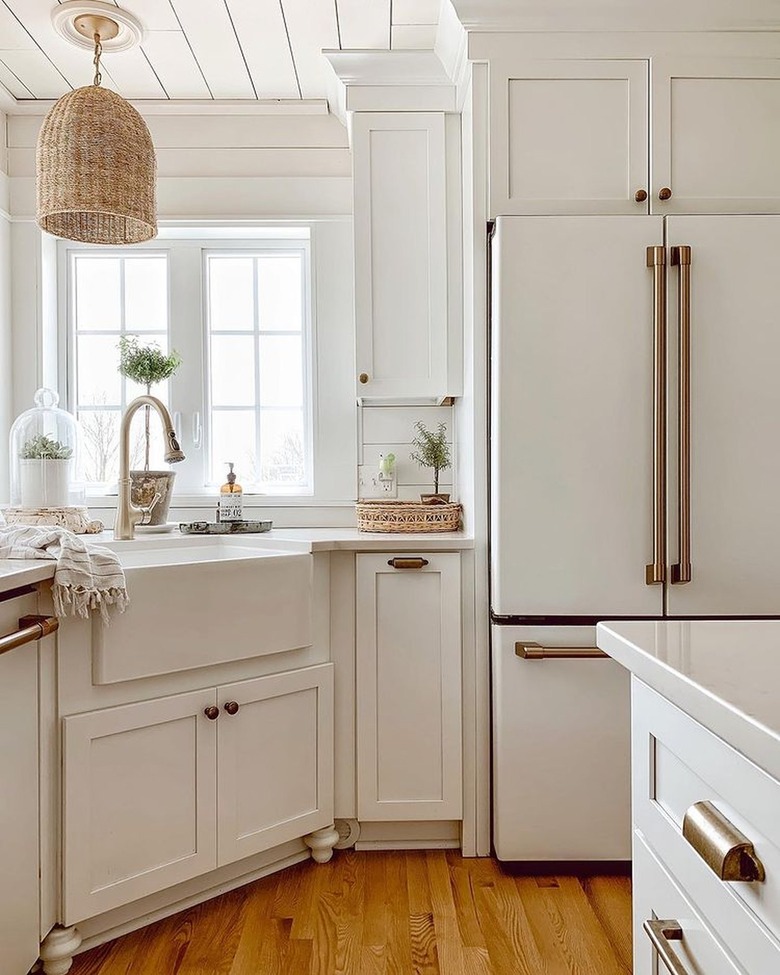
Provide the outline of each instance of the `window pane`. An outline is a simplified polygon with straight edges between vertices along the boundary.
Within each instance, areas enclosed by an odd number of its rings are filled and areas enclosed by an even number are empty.
[[[120,261],[116,258],[85,257],[75,259],[76,293],[76,329],[81,330],[119,330],[121,326],[120,288]]]
[[[118,336],[79,335],[77,339],[77,397],[79,406],[96,405],[119,406],[121,402],[121,379],[118,369],[119,363]]]
[[[268,410],[261,413],[261,472],[263,481],[274,484],[291,485],[305,483],[305,458],[302,411],[288,411]]]
[[[165,330],[167,326],[167,260],[165,256],[155,256],[125,259],[125,329],[130,332]]]
[[[254,326],[254,297],[253,260],[249,258],[232,258],[210,257],[208,263],[209,284],[210,324],[211,330],[252,330]]]
[[[266,330],[300,330],[302,326],[302,260],[300,254],[279,256],[265,256],[258,258],[258,296],[260,328]]]
[[[130,464],[131,470],[144,470],[146,461],[145,416],[145,409],[139,409],[131,421],[130,434]],[[162,425],[156,413],[150,409],[149,420],[150,438],[149,470],[168,471],[170,466],[164,462],[164,457],[165,446]],[[170,468],[175,472],[176,465]]]
[[[216,406],[229,406],[254,405],[255,401],[255,340],[253,336],[214,335],[211,340],[211,359],[210,364],[212,403]]]
[[[300,335],[279,336],[275,335],[260,335],[260,398],[263,406],[292,406],[299,407],[303,406],[302,343]]]
[[[111,410],[79,411],[78,418],[81,434],[79,460],[79,476],[83,481],[100,483],[115,482],[118,476],[120,410]]]
[[[258,482],[258,469],[255,445],[256,441],[255,412],[250,410],[222,411],[216,410],[212,414],[211,449],[211,483],[221,485],[226,481],[228,461],[234,463],[238,482],[244,485]]]

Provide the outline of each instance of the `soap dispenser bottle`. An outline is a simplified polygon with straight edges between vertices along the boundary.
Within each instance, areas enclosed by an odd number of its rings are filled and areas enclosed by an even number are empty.
[[[228,463],[229,471],[226,482],[221,486],[218,510],[218,520],[222,522],[241,521],[243,517],[243,494],[241,485],[237,481],[233,463]]]

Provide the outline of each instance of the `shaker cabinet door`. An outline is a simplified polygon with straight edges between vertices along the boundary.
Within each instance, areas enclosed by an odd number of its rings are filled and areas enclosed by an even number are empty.
[[[333,824],[333,663],[219,687],[220,722],[218,735],[219,827],[219,865],[227,864]]]
[[[64,718],[63,818],[64,924],[73,924],[212,870],[216,867],[216,720],[209,720],[204,711],[216,704],[213,688]]]
[[[643,60],[581,60],[523,61],[515,64],[499,58],[490,60],[490,216],[517,214],[635,214],[647,212],[648,170],[648,62]]]
[[[360,554],[357,558],[357,723],[358,817],[365,821],[456,820],[461,818],[461,689],[460,556],[455,553],[429,553],[420,558],[427,563],[419,568],[395,568],[388,564],[388,555]]]

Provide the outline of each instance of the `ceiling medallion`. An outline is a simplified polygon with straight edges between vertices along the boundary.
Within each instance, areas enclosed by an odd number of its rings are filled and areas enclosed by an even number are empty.
[[[38,138],[36,157],[37,191],[37,221],[42,230],[57,236],[88,243],[118,245],[143,242],[156,236],[156,161],[151,135],[141,115],[116,92],[103,87],[100,61],[103,51],[124,51],[140,40],[144,31],[136,19],[112,4],[71,0],[56,7],[52,19],[60,34],[80,47],[93,50],[94,76],[92,85],[78,88],[59,98],[44,120]]]

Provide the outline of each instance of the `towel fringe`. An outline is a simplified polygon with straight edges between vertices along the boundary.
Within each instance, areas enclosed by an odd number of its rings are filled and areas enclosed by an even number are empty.
[[[110,607],[115,607],[120,614],[125,611],[129,603],[129,597],[126,589],[112,588],[101,590],[92,590],[74,586],[55,583],[52,588],[55,612],[58,617],[75,616],[84,619],[88,618],[92,610],[99,609],[102,621],[107,624],[110,622]]]

